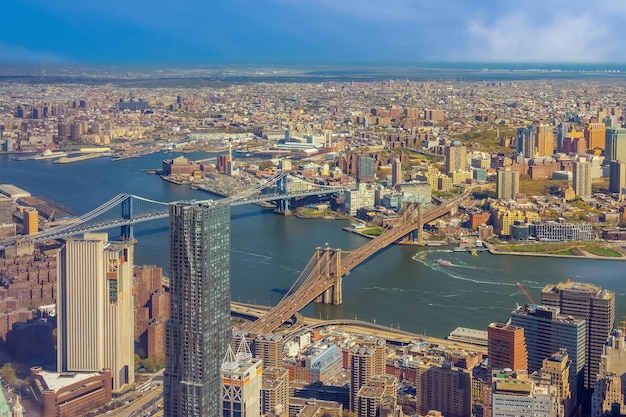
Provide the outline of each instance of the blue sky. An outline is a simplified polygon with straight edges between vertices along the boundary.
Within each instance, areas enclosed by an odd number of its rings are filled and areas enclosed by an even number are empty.
[[[286,63],[328,64],[339,63],[368,63],[381,64],[435,62],[505,62],[626,63],[626,44],[624,37],[626,22],[626,0],[434,0],[171,0],[4,0],[0,33],[0,62],[161,63]]]

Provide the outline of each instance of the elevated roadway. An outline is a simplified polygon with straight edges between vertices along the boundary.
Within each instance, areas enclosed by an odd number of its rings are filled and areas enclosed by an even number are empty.
[[[341,290],[341,277],[347,275],[353,269],[381,250],[427,223],[456,209],[461,202],[471,193],[469,188],[456,198],[432,208],[423,214],[419,214],[419,208],[415,205],[410,205],[400,212],[400,220],[382,233],[359,248],[342,257],[340,250],[321,258],[318,251],[297,280],[303,283],[294,291],[285,297],[265,315],[258,320],[245,326],[245,330],[252,335],[270,333],[292,317],[297,312],[323,294],[328,294],[333,290],[337,295]]]

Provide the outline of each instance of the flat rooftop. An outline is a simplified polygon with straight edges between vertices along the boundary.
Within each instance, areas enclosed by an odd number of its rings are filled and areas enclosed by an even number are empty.
[[[30,197],[31,193],[11,184],[0,184],[0,194],[2,194],[13,199],[23,198],[24,197]]]
[[[551,284],[545,286],[542,291],[542,294],[547,293],[556,293],[562,291],[567,291],[585,293],[592,295],[594,298],[607,299],[611,298],[613,296],[613,292],[607,290],[603,290],[600,286],[590,283],[576,282],[568,280],[567,281],[559,283],[555,285]]]
[[[449,340],[458,341],[485,346],[487,346],[488,342],[488,331],[484,330],[475,329],[462,327],[458,327],[450,333],[448,337]]]
[[[72,385],[95,376],[100,376],[99,372],[84,373],[74,372],[66,372],[62,373],[52,372],[42,370],[39,373],[44,379],[47,389],[57,392],[61,389],[70,385]]]

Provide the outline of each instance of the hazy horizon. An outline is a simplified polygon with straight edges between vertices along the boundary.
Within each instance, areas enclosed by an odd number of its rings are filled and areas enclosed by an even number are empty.
[[[626,64],[626,44],[618,39],[626,17],[626,2],[619,0],[599,0],[595,2],[557,0],[548,2],[536,0],[513,2],[486,0],[478,4],[461,0],[441,0],[434,2],[399,0],[383,4],[370,0],[312,0],[308,2],[235,0],[220,2],[147,0],[97,2],[73,0],[40,2],[35,0],[15,0],[5,5],[5,20],[0,30],[0,62],[81,65],[202,65],[347,65],[427,65],[431,63],[533,64]]]

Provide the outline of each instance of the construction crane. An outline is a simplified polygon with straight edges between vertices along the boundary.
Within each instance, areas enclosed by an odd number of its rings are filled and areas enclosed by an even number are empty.
[[[516,280],[515,282],[519,288],[521,290],[528,300],[532,305],[536,305],[537,304],[533,299],[532,297],[528,292],[522,285],[519,281]]]

